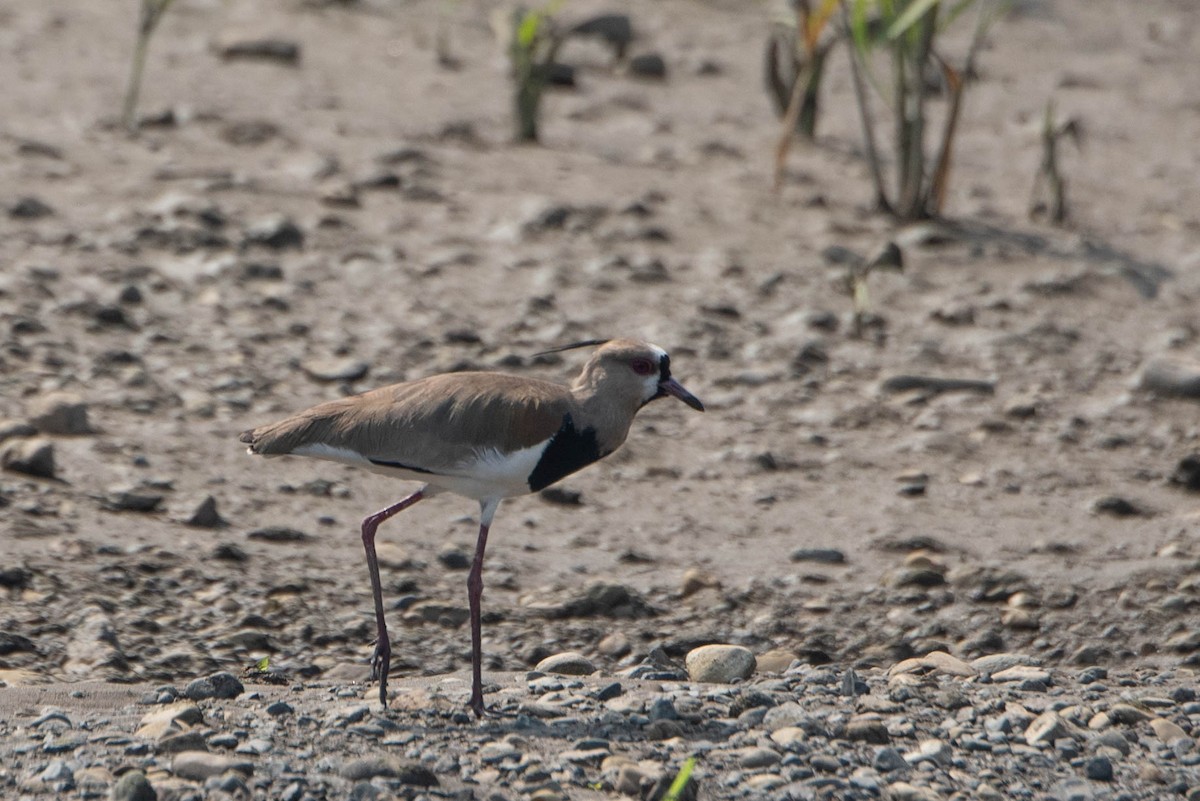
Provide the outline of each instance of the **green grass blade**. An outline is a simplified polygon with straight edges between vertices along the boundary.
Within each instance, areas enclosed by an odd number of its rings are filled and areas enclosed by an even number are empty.
[[[541,21],[541,16],[540,12],[534,11],[526,13],[521,20],[516,33],[517,43],[522,50],[527,50],[531,49],[537,36]]]
[[[886,37],[890,40],[894,40],[905,34],[923,16],[932,8],[938,5],[942,0],[912,0],[898,17],[892,21],[887,30]]]
[[[679,801],[680,798],[689,781],[696,762],[696,757],[689,757],[681,767],[677,775],[663,797],[662,801]]]

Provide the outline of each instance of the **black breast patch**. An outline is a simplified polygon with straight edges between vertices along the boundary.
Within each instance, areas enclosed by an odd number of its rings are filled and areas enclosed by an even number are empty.
[[[569,413],[564,416],[562,425],[552,438],[527,480],[531,491],[536,493],[566,476],[598,460],[604,456],[600,451],[596,438],[595,429],[589,428],[580,431],[576,428],[572,417]]]

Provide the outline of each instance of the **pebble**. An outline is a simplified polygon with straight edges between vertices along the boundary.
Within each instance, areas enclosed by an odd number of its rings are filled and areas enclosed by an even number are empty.
[[[744,768],[753,769],[770,767],[779,763],[782,758],[778,752],[768,748],[754,747],[740,751],[738,758],[739,765]]]
[[[222,518],[218,511],[216,498],[211,495],[206,495],[199,502],[194,504],[190,513],[184,516],[183,521],[186,525],[199,528],[222,528],[227,526],[228,522]]]
[[[1073,732],[1069,724],[1059,716],[1058,712],[1048,711],[1043,713],[1032,721],[1025,730],[1024,737],[1027,743],[1031,745],[1042,744],[1051,744],[1060,738],[1072,736]]]
[[[864,717],[853,718],[846,724],[845,739],[853,741],[861,741],[874,744],[887,744],[890,740],[890,736],[884,722],[877,717]]]
[[[1165,742],[1170,743],[1176,740],[1189,738],[1186,731],[1177,724],[1169,720],[1162,718],[1155,718],[1150,721],[1149,724],[1156,737]]]
[[[656,53],[646,53],[633,56],[629,61],[628,68],[630,75],[643,79],[664,80],[667,75],[667,68],[666,63],[662,56]]]
[[[24,219],[28,220],[39,219],[54,214],[53,208],[35,196],[23,196],[11,204],[7,209],[9,215],[15,219]]]
[[[880,749],[876,752],[872,762],[872,767],[877,771],[884,773],[888,773],[907,768],[909,764],[902,754],[896,749],[891,747],[886,747]]]
[[[1084,765],[1084,772],[1087,778],[1093,780],[1107,782],[1112,781],[1114,777],[1114,772],[1112,763],[1107,757],[1101,756],[1095,756],[1087,760]]]
[[[228,699],[235,698],[245,692],[244,687],[240,680],[229,672],[218,672],[206,677],[194,680],[187,685],[184,690],[184,696],[194,701],[203,700],[213,698]]]
[[[301,48],[297,42],[287,39],[266,37],[262,38],[241,38],[226,36],[215,42],[213,46],[219,56],[225,60],[249,60],[268,61],[289,66],[295,66],[300,60]]]
[[[313,380],[332,383],[338,382],[351,383],[361,380],[367,376],[370,366],[367,362],[347,357],[339,358],[314,358],[308,359],[301,363],[301,369]]]
[[[790,557],[791,561],[836,565],[845,564],[847,560],[845,553],[839,549],[831,548],[800,548],[791,552]]]
[[[1150,361],[1144,367],[1139,381],[1142,389],[1167,397],[1200,398],[1200,363],[1179,359],[1159,357]]]
[[[110,801],[157,801],[158,795],[153,786],[141,770],[130,770],[120,776],[112,787],[110,795]]]
[[[757,663],[754,656],[750,650],[741,646],[716,644],[702,646],[689,652],[685,659],[685,665],[690,679],[697,682],[718,683],[729,683],[747,678],[753,674]]]
[[[29,438],[15,437],[4,440],[0,448],[0,465],[3,469],[36,477],[49,478],[56,478],[55,450],[52,442],[41,438]]]
[[[259,220],[250,225],[247,229],[244,236],[244,246],[259,245],[275,250],[290,249],[302,249],[305,242],[305,234],[297,224],[288,218],[281,215],[272,215]]]
[[[176,776],[196,781],[203,781],[213,776],[219,776],[231,770],[250,775],[254,772],[253,763],[226,755],[197,750],[195,751],[184,751],[177,753],[171,763],[171,770]]]
[[[1045,669],[1022,665],[1018,665],[991,673],[992,680],[996,682],[1019,682],[1034,681],[1049,685],[1052,681],[1051,674]]]
[[[46,434],[71,436],[94,433],[88,418],[88,408],[81,395],[71,392],[51,392],[36,398],[28,404],[27,411],[29,422],[39,431]]]
[[[539,662],[534,669],[538,672],[561,675],[584,676],[596,672],[596,666],[584,656],[576,652],[565,652],[546,657]]]
[[[103,507],[109,511],[122,512],[150,513],[157,511],[164,499],[163,493],[139,486],[118,486],[109,489],[102,500]]]

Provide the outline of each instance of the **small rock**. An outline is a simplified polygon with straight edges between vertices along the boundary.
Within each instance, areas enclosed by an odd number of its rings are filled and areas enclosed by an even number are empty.
[[[316,381],[353,383],[362,379],[369,373],[370,365],[366,362],[348,357],[344,358],[314,358],[306,360],[301,364],[301,369],[311,378]]]
[[[969,663],[972,668],[982,674],[991,675],[1013,667],[1030,664],[1032,660],[1028,655],[1016,653],[999,653],[990,654],[976,658]]]
[[[836,773],[842,769],[842,761],[835,756],[827,754],[816,754],[811,757],[810,761],[810,765],[816,772],[831,773]]]
[[[12,420],[0,420],[0,442],[15,438],[24,438],[35,437],[38,432],[34,426],[24,421]]]
[[[1141,388],[1157,394],[1169,397],[1200,398],[1200,363],[1173,359],[1159,358],[1151,361],[1144,367],[1140,380]]]
[[[881,773],[887,773],[909,767],[903,755],[897,749],[890,747],[886,747],[878,750],[875,755],[872,765],[875,770]]]
[[[712,573],[695,568],[689,568],[683,575],[680,588],[680,596],[686,598],[706,588],[720,588],[720,582]]]
[[[273,717],[280,717],[286,715],[290,715],[294,714],[295,710],[291,705],[283,701],[277,701],[268,705],[265,710],[267,714]]]
[[[1095,756],[1087,760],[1084,765],[1084,772],[1086,777],[1091,780],[1108,782],[1113,780],[1114,776],[1113,766],[1111,762],[1107,757],[1101,756]]]
[[[780,754],[772,749],[759,747],[752,747],[739,752],[738,762],[741,767],[749,769],[767,768],[779,763],[781,759]]]
[[[472,560],[471,556],[456,546],[450,546],[438,552],[437,557],[438,562],[445,568],[449,570],[466,570],[470,568]]]
[[[267,527],[251,531],[246,535],[250,539],[273,543],[300,543],[309,541],[313,538],[304,532],[286,527]]]
[[[564,652],[544,658],[536,665],[535,670],[540,672],[561,675],[590,675],[596,671],[596,667],[587,658],[576,652]]]
[[[1121,703],[1115,703],[1107,711],[1107,715],[1110,720],[1115,723],[1128,725],[1132,725],[1151,720],[1154,716],[1149,712],[1133,705]]]
[[[259,245],[278,250],[291,248],[296,249],[302,249],[305,241],[305,235],[298,225],[288,218],[279,215],[275,215],[256,222],[247,229],[244,239],[244,245]]]
[[[600,616],[618,618],[639,618],[652,616],[655,612],[638,592],[624,585],[612,583],[598,583],[588,586],[582,593],[558,607],[553,607],[547,610],[553,617],[583,617]]]
[[[1170,479],[1171,483],[1192,492],[1200,492],[1200,453],[1193,453],[1183,458],[1178,464]]]
[[[1024,665],[1018,665],[991,673],[992,680],[996,682],[1016,682],[1035,681],[1048,685],[1052,683],[1051,674],[1045,669]]]
[[[141,487],[114,487],[107,492],[102,501],[102,506],[109,511],[147,513],[157,511],[164,498],[164,494]]]
[[[509,761],[518,763],[523,753],[508,742],[498,741],[488,743],[481,747],[478,755],[481,762],[486,765],[491,765]]]
[[[754,672],[756,665],[755,657],[750,650],[741,646],[729,645],[705,645],[691,651],[686,655],[685,664],[690,679],[697,682],[726,683],[748,678]]]
[[[931,738],[923,740],[918,744],[918,749],[904,755],[905,761],[910,764],[918,764],[922,762],[931,762],[942,767],[948,767],[952,760],[952,752],[950,746],[941,740]]]
[[[1186,739],[1188,736],[1185,730],[1177,724],[1164,718],[1155,718],[1148,723],[1154,732],[1156,737],[1164,742],[1169,743],[1179,739]]]
[[[624,58],[626,48],[632,43],[634,35],[631,20],[627,14],[615,13],[608,13],[595,16],[587,19],[570,29],[570,35],[575,36],[590,37],[599,39],[612,49],[616,59],[620,60]]]
[[[300,45],[295,41],[277,38],[265,37],[248,39],[224,38],[214,43],[214,49],[223,60],[248,60],[269,61],[292,67],[299,62],[301,51]]]
[[[619,768],[614,785],[617,792],[635,798],[641,797],[643,785],[653,783],[657,777],[650,775],[637,765],[627,763]]]
[[[845,564],[847,560],[844,552],[834,548],[801,548],[793,551],[790,555],[791,561],[804,562],[811,562],[823,564]]]
[[[890,801],[941,801],[942,797],[937,792],[930,788],[915,785],[905,782],[897,782],[887,786],[884,797]]]
[[[607,635],[597,644],[596,649],[600,654],[613,659],[618,659],[626,655],[632,650],[632,646],[627,636],[623,632],[615,631]]]
[[[0,466],[7,470],[41,478],[55,478],[54,444],[41,438],[13,438],[5,441],[0,448]]]
[[[177,776],[195,781],[203,781],[213,776],[219,776],[228,771],[236,771],[248,776],[253,773],[253,763],[230,756],[196,750],[198,751],[184,751],[177,753],[172,763],[171,771]]]
[[[1071,737],[1073,733],[1068,723],[1060,717],[1058,713],[1053,711],[1046,711],[1032,721],[1025,730],[1024,737],[1028,744],[1033,745],[1041,743],[1050,744],[1063,737]]]
[[[550,504],[559,506],[576,507],[583,505],[583,496],[581,491],[556,486],[552,486],[542,490],[539,494],[540,498]]]
[[[111,789],[110,801],[157,801],[158,794],[143,772],[139,770],[130,770],[120,776]]]
[[[88,420],[88,408],[81,396],[70,392],[52,392],[34,399],[28,406],[28,415],[30,423],[41,433],[59,435],[85,435],[93,432]]]
[[[770,708],[763,720],[763,727],[772,732],[785,727],[792,727],[800,725],[809,718],[803,707],[791,700]]]
[[[244,687],[240,680],[231,673],[222,671],[203,678],[194,680],[187,685],[184,691],[184,695],[191,700],[203,700],[211,698],[231,699],[240,696],[244,691]]]
[[[31,196],[26,196],[20,198],[8,207],[8,214],[15,219],[38,219],[54,214],[53,209],[38,198]]]
[[[1144,516],[1148,514],[1146,510],[1134,502],[1118,496],[1105,496],[1096,500],[1092,507],[1094,512],[1122,518],[1140,516]]]
[[[343,777],[355,781],[367,781],[376,776],[394,779],[404,784],[426,787],[433,787],[439,784],[437,777],[430,769],[418,763],[403,761],[385,757],[361,757],[346,763],[340,772]]]
[[[202,528],[222,528],[228,525],[227,521],[222,518],[218,512],[216,499],[211,495],[207,495],[196,505],[191,513],[183,520],[186,525]]]
[[[785,726],[771,732],[770,739],[785,750],[794,745],[803,743],[807,737],[807,735],[803,728],[792,726]]]
[[[656,53],[648,53],[635,56],[630,59],[628,66],[629,75],[639,78],[653,80],[664,80],[667,75],[667,68],[666,63],[662,56]]]
[[[756,670],[761,673],[784,673],[798,657],[790,649],[778,648],[769,650],[756,656]]]
[[[72,770],[63,759],[53,759],[38,776],[39,780],[44,783],[60,783],[68,785],[74,785],[74,774]]]
[[[890,736],[886,726],[881,719],[873,717],[858,717],[850,720],[846,725],[845,738],[852,741],[861,741],[874,744],[886,744],[890,742]]]

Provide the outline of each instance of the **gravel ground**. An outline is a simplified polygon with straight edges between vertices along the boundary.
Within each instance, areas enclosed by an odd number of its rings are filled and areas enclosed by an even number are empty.
[[[760,86],[767,11],[738,0],[572,0],[559,15],[571,23],[608,10],[631,14],[639,75],[594,40],[563,49],[577,81],[547,98],[540,147],[512,145],[506,64],[483,1],[175,0],[151,46],[138,136],[116,124],[138,4],[40,0],[1,8],[0,172],[0,798],[659,798],[690,758],[697,798],[1147,799],[1200,797],[1196,668],[1200,663],[1200,325],[1200,151],[1200,11],[1182,0],[1052,0],[1022,4],[991,33],[964,109],[944,221],[900,226],[873,211],[844,56],[831,60],[816,143],[793,147],[779,192],[771,189],[777,122]],[[477,528],[474,504],[441,496],[383,526],[378,550],[394,646],[391,708],[383,710],[367,677],[375,630],[358,522],[409,489],[385,478],[299,459],[252,461],[237,433],[330,398],[436,373],[477,367],[569,382],[585,355],[532,356],[566,342],[626,334],[670,350],[674,374],[706,403],[705,415],[659,403],[642,411],[623,450],[540,496],[506,501],[494,522],[485,575],[483,666],[496,716],[477,723],[467,715],[466,560]],[[1026,217],[1047,100],[1086,133],[1061,153],[1072,213],[1059,228]],[[846,289],[849,265],[890,241],[902,251],[905,270],[870,276],[871,324],[856,332]]]

